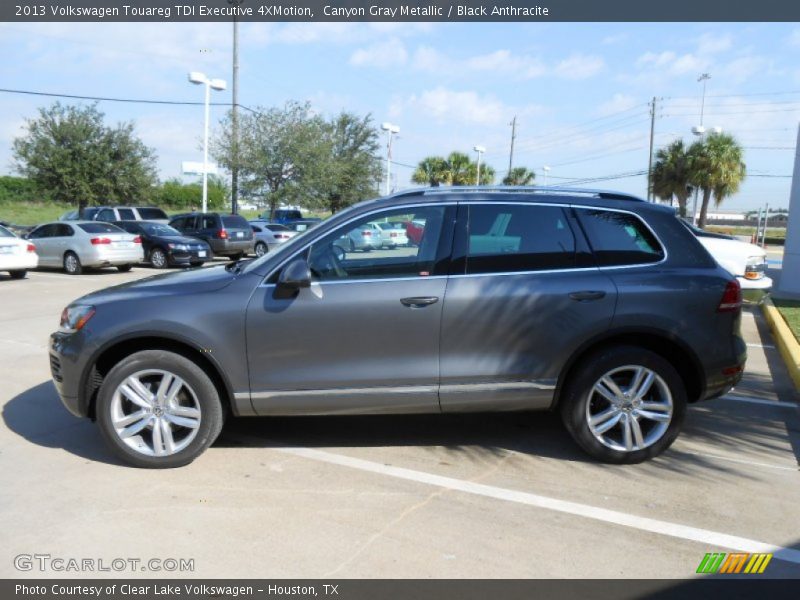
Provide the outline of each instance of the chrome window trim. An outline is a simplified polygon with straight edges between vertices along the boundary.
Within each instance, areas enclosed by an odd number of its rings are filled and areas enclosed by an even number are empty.
[[[389,208],[385,207],[360,215],[349,220],[339,226],[346,225],[362,217],[389,210],[435,206],[468,205],[502,205],[546,206],[615,212],[631,215],[644,225],[661,247],[663,251],[663,258],[656,262],[638,263],[626,265],[612,265],[563,269],[553,269],[491,273],[465,274],[430,276],[414,276],[395,278],[381,278],[359,279],[339,281],[317,281],[312,283],[319,285],[332,284],[367,283],[410,280],[450,278],[465,278],[499,276],[542,274],[573,272],[604,271],[622,269],[653,267],[665,263],[669,256],[667,247],[648,223],[633,211],[616,208],[563,203],[507,201],[464,200],[458,201],[427,203],[418,203]],[[265,276],[259,287],[273,287],[277,284],[265,283],[271,276],[313,244],[316,239],[305,245],[293,255],[282,262]]]

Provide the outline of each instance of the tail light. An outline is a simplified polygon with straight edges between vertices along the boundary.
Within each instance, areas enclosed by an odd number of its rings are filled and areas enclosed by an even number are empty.
[[[216,236],[219,239],[228,239],[228,232],[224,229],[220,229],[222,230],[217,231]]]
[[[742,298],[741,287],[738,280],[734,279],[729,281],[726,285],[722,298],[718,307],[717,312],[735,312],[741,309],[742,303]]]
[[[393,232],[390,233],[390,238],[394,238],[398,237],[398,234]]]
[[[362,232],[362,236],[367,237],[371,237],[372,233],[371,231],[367,230],[363,231]]]
[[[90,239],[92,245],[108,245],[112,243],[110,238],[104,238],[106,237],[102,238],[91,238],[91,241]]]
[[[133,243],[136,244],[140,244],[142,243],[142,239],[141,236],[136,236],[135,238],[134,236]]]
[[[28,243],[27,246],[27,252],[36,252],[36,248],[34,244],[30,243]]]

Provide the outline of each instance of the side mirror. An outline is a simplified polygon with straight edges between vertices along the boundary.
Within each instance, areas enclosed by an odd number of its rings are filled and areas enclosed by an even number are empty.
[[[306,259],[298,258],[287,265],[280,274],[278,282],[278,286],[288,290],[297,290],[310,287],[311,281],[311,274],[309,266]]]

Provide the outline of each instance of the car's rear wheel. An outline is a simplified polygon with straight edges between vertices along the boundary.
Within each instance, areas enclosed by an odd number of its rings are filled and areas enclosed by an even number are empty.
[[[126,265],[118,265],[117,268],[119,272],[127,272],[131,271],[133,265],[129,264],[124,264]]]
[[[267,245],[263,242],[258,242],[255,246],[255,253],[257,257],[261,257],[268,253],[268,249]]]
[[[9,274],[12,279],[23,279],[25,278],[27,274],[27,270],[11,270],[13,271],[9,271]]]
[[[166,253],[163,249],[159,248],[154,248],[150,254],[150,262],[153,267],[157,269],[165,269],[168,265],[168,259]]]
[[[83,268],[81,264],[80,260],[76,254],[70,251],[64,255],[63,264],[64,269],[67,274],[74,275],[79,275],[83,272]]]
[[[581,361],[571,373],[565,385],[560,403],[562,419],[575,441],[590,455],[604,462],[615,463],[638,463],[660,454],[673,443],[680,431],[685,415],[687,399],[684,383],[675,368],[663,357],[646,349],[627,346],[612,346],[599,351]]]
[[[122,360],[108,373],[98,393],[96,409],[97,419],[104,438],[118,457],[134,466],[152,468],[172,468],[188,464],[209,447],[220,433],[223,422],[223,411],[218,392],[212,381],[197,364],[185,357],[168,351],[152,350],[138,352]]]
[[[243,258],[244,254],[243,252],[239,252],[230,256],[231,260],[236,261],[237,261]]]

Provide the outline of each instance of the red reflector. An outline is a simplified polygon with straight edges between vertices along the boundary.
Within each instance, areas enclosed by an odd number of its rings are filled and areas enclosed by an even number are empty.
[[[107,245],[112,243],[110,238],[93,238],[90,240],[92,245]]]
[[[28,245],[27,243],[27,252],[36,252],[36,248],[34,244],[29,243]]]
[[[734,375],[739,373],[743,371],[744,367],[741,365],[736,365],[738,366],[730,367],[726,368],[722,370],[722,374],[726,376]]]
[[[742,305],[742,299],[741,288],[738,280],[734,279],[727,283],[725,290],[717,310],[719,312],[734,312],[740,310]]]
[[[141,244],[142,243],[142,239],[141,236],[137,236],[133,238],[133,243],[137,244]]]

